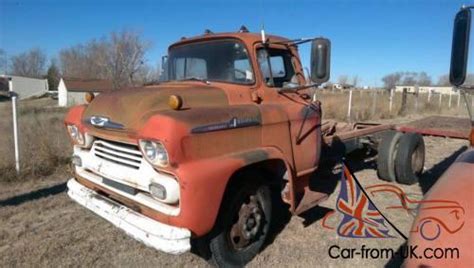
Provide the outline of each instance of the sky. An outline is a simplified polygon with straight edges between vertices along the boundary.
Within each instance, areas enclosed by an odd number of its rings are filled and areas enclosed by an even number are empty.
[[[216,32],[236,31],[244,24],[251,32],[259,32],[264,23],[265,32],[291,38],[324,36],[330,39],[332,44],[331,63],[331,80],[335,82],[340,75],[359,76],[359,85],[382,86],[381,78],[386,74],[397,71],[427,72],[436,83],[439,76],[449,71],[449,64],[453,19],[462,4],[473,4],[474,1],[442,0],[338,0],[312,1],[300,0],[272,1],[268,0],[214,1],[183,0],[169,1],[126,1],[52,0],[46,1],[36,0],[0,0],[0,47],[10,56],[23,52],[33,47],[42,48],[50,58],[56,57],[61,49],[103,37],[112,32],[126,29],[140,31],[146,40],[151,41],[152,46],[146,55],[147,62],[154,65],[158,63],[170,44],[184,36],[188,37],[202,34],[206,28]],[[305,66],[309,63],[309,45],[302,45],[300,50]]]

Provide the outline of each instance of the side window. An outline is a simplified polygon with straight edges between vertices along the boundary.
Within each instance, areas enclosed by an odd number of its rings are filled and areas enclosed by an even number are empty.
[[[284,60],[282,56],[271,56],[270,58],[270,62],[272,70],[272,74],[274,78],[281,78],[286,77],[286,73]]]
[[[291,54],[287,50],[269,49],[259,49],[257,52],[257,58],[263,77],[265,80],[267,85],[272,87],[284,87],[291,83],[291,84],[298,83],[293,66],[291,60]],[[273,86],[271,80],[273,77]],[[270,77],[270,69],[272,74]]]

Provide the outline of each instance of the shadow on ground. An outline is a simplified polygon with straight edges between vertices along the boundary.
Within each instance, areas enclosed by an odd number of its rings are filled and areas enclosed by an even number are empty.
[[[31,201],[58,194],[64,192],[66,189],[66,182],[64,182],[56,185],[44,188],[27,193],[19,195],[9,198],[2,200],[0,200],[0,207],[5,206],[14,206],[22,204]]]

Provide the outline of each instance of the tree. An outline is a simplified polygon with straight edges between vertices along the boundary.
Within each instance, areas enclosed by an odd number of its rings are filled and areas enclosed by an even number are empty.
[[[98,41],[96,40],[92,40],[86,44],[79,44],[69,48],[61,50],[59,54],[59,60],[62,74],[66,77],[89,79],[112,79],[108,76],[105,60],[107,52],[107,47],[108,45],[105,40]]]
[[[384,84],[385,89],[390,90],[394,88],[397,84],[399,84],[402,77],[402,73],[398,72],[394,73],[392,73],[387,75],[382,78],[382,81]]]
[[[402,77],[403,77],[402,85],[403,84],[405,86],[415,86],[417,83],[417,76],[418,76],[416,72],[405,72]]]
[[[342,85],[347,85],[348,83],[348,82],[349,79],[347,75],[340,75],[338,78],[338,83]]]
[[[7,73],[8,66],[8,62],[5,50],[4,50],[0,48],[0,73]]]
[[[357,88],[359,80],[359,79],[358,75],[356,75],[352,77],[352,84],[354,88]]]
[[[432,81],[430,76],[429,76],[424,72],[422,72],[418,74],[418,77],[417,82],[419,86],[430,86],[432,85]]]
[[[103,38],[99,40],[92,40],[85,44],[80,44],[67,49],[63,49],[60,53],[60,62],[63,75],[68,77],[83,78],[95,78],[108,79],[112,81],[115,88],[145,83],[147,78],[146,74],[149,66],[145,66],[145,54],[150,46],[150,42],[143,40],[142,36],[136,32],[124,30],[120,32],[112,32],[108,38]]]
[[[119,33],[111,33],[111,41],[112,49],[108,52],[110,53],[109,58],[110,61],[108,66],[114,83],[116,87],[124,85],[132,85],[136,82],[134,78],[144,63],[144,56],[146,51],[149,47],[148,43],[143,41],[138,33],[129,31],[123,31]]]
[[[51,60],[50,66],[49,67],[45,78],[48,80],[48,84],[49,90],[57,90],[59,84],[60,78],[60,73],[55,60]]]
[[[46,55],[41,49],[37,48],[33,48],[28,51],[11,57],[11,66],[12,68],[11,73],[14,75],[38,78],[43,77],[44,73],[46,61]]]
[[[145,84],[150,83],[156,83],[160,80],[160,76],[161,70],[160,65],[156,64],[155,66],[145,64],[141,66],[136,74],[135,78],[137,81],[141,81]]]
[[[445,74],[440,76],[439,76],[437,85],[440,86],[450,86],[449,77],[449,75]]]

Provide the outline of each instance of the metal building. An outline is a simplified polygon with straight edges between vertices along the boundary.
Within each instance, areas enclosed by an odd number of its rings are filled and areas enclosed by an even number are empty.
[[[8,75],[0,75],[0,91],[5,92],[9,90],[8,85],[8,80],[11,79],[12,81],[13,91],[17,93],[19,99],[24,99],[41,96],[48,92],[48,84],[47,79],[40,79]]]

